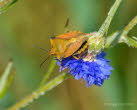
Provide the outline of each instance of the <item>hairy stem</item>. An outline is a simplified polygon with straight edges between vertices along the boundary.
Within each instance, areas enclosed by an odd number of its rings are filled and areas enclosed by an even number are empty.
[[[99,36],[103,37],[106,32],[107,34],[108,29],[113,18],[122,0],[116,0],[114,4],[111,8],[106,19],[100,28],[98,32]]]
[[[127,35],[132,28],[137,24],[137,16],[135,16],[123,30],[119,31],[117,31],[111,35],[106,38],[105,47],[106,49],[114,46],[118,43],[125,43],[129,46],[131,46],[137,48],[137,38],[135,37],[131,37],[127,36]]]
[[[122,35],[123,36],[127,36],[127,35],[132,28],[137,24],[137,16],[135,16],[124,29]]]
[[[14,105],[7,110],[18,110],[22,108],[23,107],[27,106],[29,103],[33,102],[33,100],[38,98],[42,95],[43,95],[47,92],[51,90],[55,87],[61,83],[70,76],[69,75],[68,73],[62,73],[62,74],[58,76],[54,79],[52,80],[48,83],[42,86],[35,91],[31,94],[19,102]]]
[[[49,66],[48,70],[45,74],[45,75],[40,84],[40,86],[44,85],[53,71],[54,68],[56,63],[56,60],[52,59],[52,60]]]
[[[103,49],[105,45],[105,40],[104,36],[107,32],[110,24],[119,6],[122,0],[116,0],[112,7],[111,8],[106,19],[102,25],[101,26],[99,30],[94,36],[92,35],[89,36],[88,43],[89,44],[88,51],[89,54],[91,54],[94,50],[96,54],[97,51],[97,53],[101,51],[102,47]]]

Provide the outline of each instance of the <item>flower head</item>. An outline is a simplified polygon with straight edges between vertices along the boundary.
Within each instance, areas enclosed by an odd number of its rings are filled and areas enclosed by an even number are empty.
[[[72,56],[65,58],[64,57],[61,61],[57,60],[57,63],[60,67],[60,71],[62,71],[67,68],[69,69],[70,74],[74,75],[74,76],[76,80],[82,79],[86,81],[87,87],[92,86],[90,85],[94,85],[101,86],[106,78],[107,79],[108,79],[111,73],[111,71],[109,71],[114,69],[109,65],[109,60],[104,59],[104,58],[106,55],[106,53],[104,52],[99,53],[101,54],[96,55],[95,59],[91,61],[84,61],[83,58],[77,59],[76,59]]]

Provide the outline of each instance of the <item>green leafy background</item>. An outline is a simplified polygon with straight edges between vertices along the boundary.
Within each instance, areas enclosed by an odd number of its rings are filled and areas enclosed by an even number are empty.
[[[51,36],[55,36],[59,34],[64,33],[65,29],[64,26],[67,18],[71,19],[70,20],[69,31],[78,30],[85,32],[92,32],[97,31],[103,22],[107,15],[107,13],[114,2],[114,0],[20,0],[7,11],[0,15],[0,73],[2,73],[9,59],[12,58],[13,59],[16,70],[13,81],[11,85],[6,94],[0,103],[0,110],[5,110],[16,102],[20,100],[37,88],[46,71],[51,59],[51,58],[48,59],[41,69],[40,64],[48,55],[48,53],[34,47],[36,45],[50,51],[50,44],[49,39]],[[99,87],[93,86],[89,88],[86,88],[84,82],[77,81],[72,77],[65,81],[50,92],[40,98],[21,110],[136,110],[137,106],[137,49],[128,47],[126,44],[119,44],[112,49],[107,51],[107,58],[111,60],[111,64],[115,69],[109,80],[106,80],[103,86]],[[111,24],[108,34],[112,33],[117,30],[123,29],[123,28],[133,17],[137,15],[137,0],[123,0],[123,1]],[[128,34],[131,36],[137,36],[137,26]],[[57,66],[50,78],[51,78],[59,74]]]

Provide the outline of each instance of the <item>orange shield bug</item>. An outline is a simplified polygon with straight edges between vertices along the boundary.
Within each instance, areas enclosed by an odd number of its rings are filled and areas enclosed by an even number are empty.
[[[60,35],[55,37],[51,37],[50,41],[51,45],[51,49],[49,53],[51,55],[55,55],[60,61],[60,59],[68,57],[72,55],[73,57],[73,54],[75,59],[77,57],[74,55],[81,54],[83,51],[84,53],[85,48],[86,50],[88,46],[87,40],[89,35],[91,36],[92,33],[85,33],[74,31],[75,32],[70,32],[63,34]]]

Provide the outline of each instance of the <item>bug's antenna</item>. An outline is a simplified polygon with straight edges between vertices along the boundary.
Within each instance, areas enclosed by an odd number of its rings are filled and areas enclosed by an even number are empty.
[[[36,45],[34,45],[34,47],[43,51],[48,53],[50,51],[43,48]]]
[[[40,64],[40,69],[46,61],[51,57],[49,56]]]

